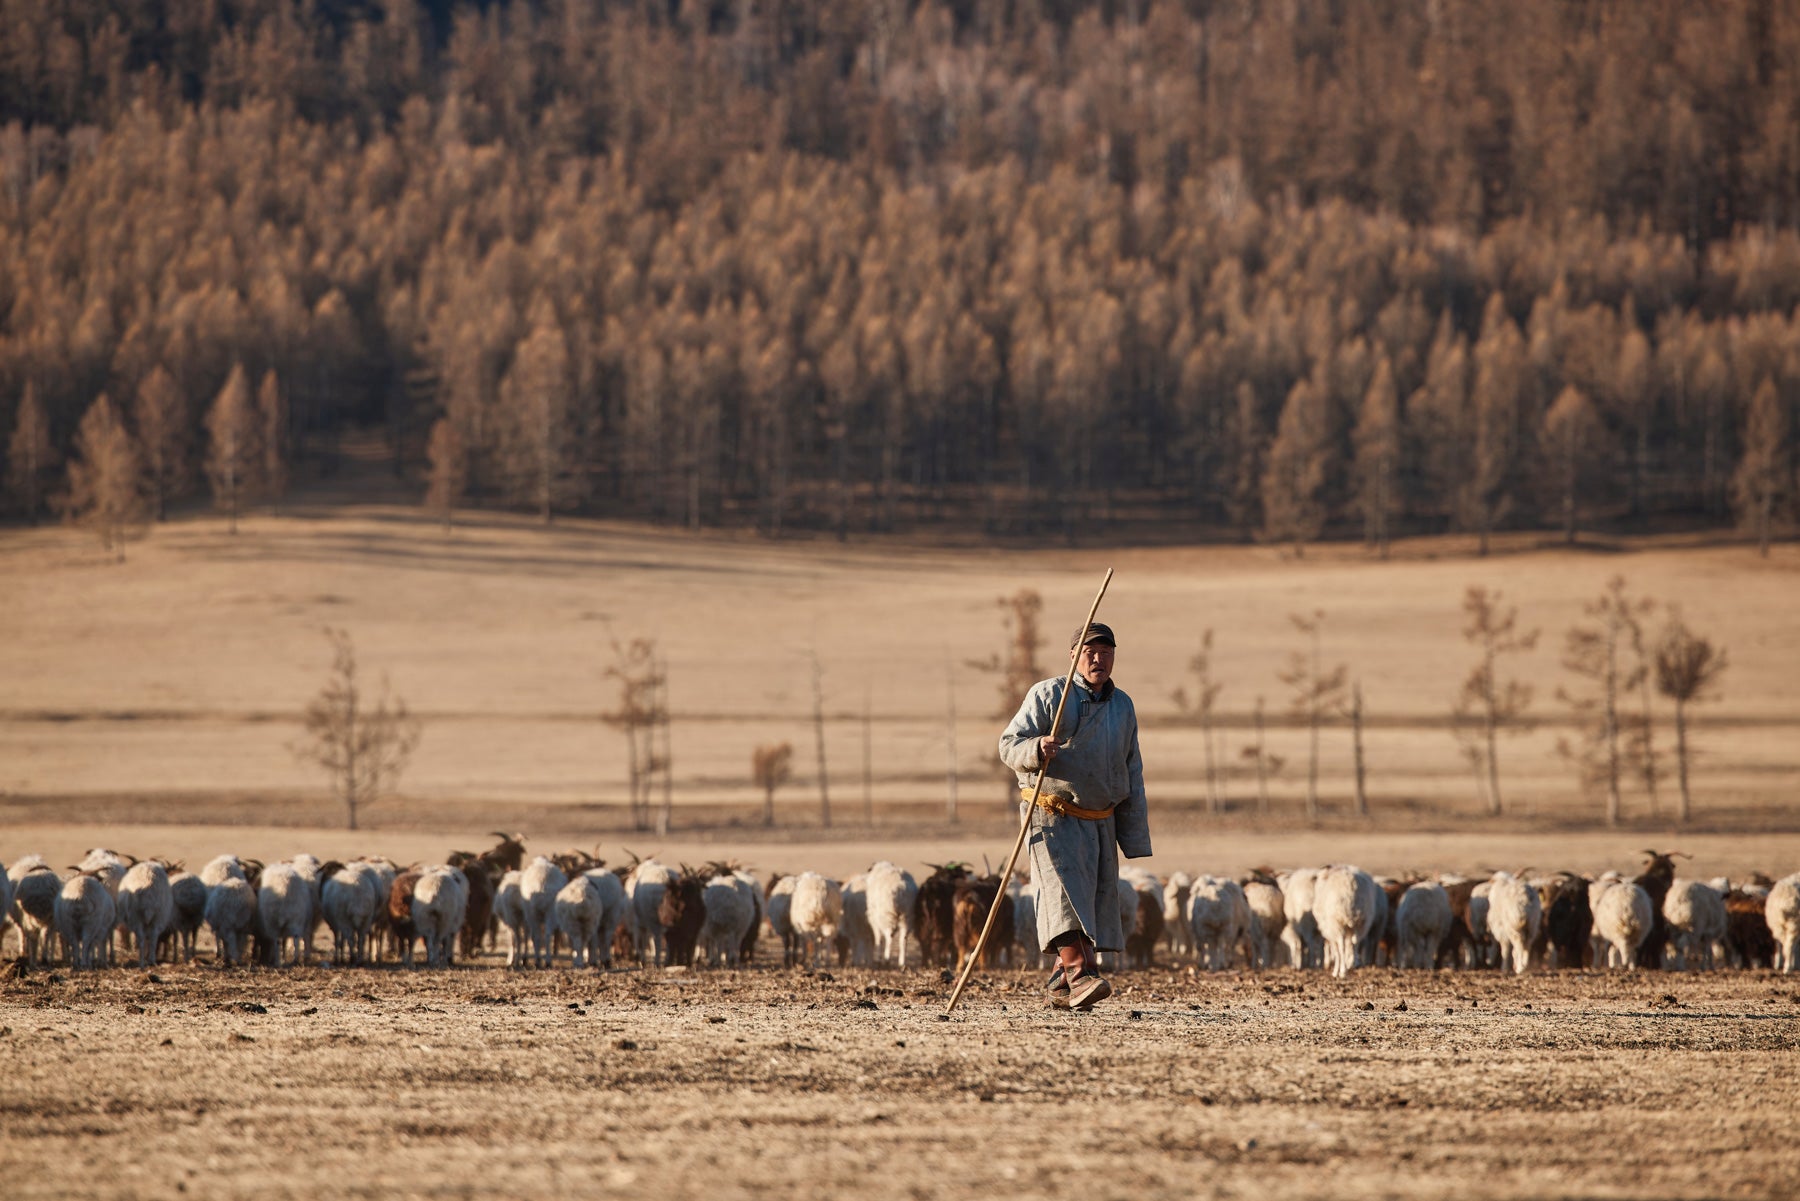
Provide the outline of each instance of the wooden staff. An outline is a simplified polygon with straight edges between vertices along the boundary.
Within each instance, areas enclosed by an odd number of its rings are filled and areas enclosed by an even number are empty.
[[[999,879],[999,886],[980,935],[964,966],[947,1005],[946,1016],[953,1012],[994,926],[1001,904],[1006,898],[1006,885],[1028,834],[1032,811],[1036,808],[1050,760],[1045,759],[1038,771],[1029,802],[1023,809],[1019,832]],[[1055,740],[1079,662],[1079,653],[1071,656],[1071,663],[1064,687],[1053,716],[1050,737]],[[1113,574],[1112,568],[1108,568],[1078,637],[1084,637],[1093,621]]]

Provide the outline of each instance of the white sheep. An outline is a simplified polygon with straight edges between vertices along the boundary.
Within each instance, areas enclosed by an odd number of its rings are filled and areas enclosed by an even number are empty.
[[[1775,968],[1785,973],[1790,973],[1800,970],[1800,873],[1795,873],[1777,881],[1771,888],[1765,902],[1764,911],[1766,921],[1776,946]]]
[[[848,878],[841,883],[843,911],[837,940],[840,950],[840,962],[859,967],[871,965],[874,959],[875,938],[868,914],[867,875],[863,873]]]
[[[561,932],[569,946],[572,967],[600,967],[599,930],[604,907],[597,881],[584,873],[569,880],[554,897],[553,916],[555,929]]]
[[[1136,933],[1139,916],[1139,893],[1133,881],[1122,871],[1116,882],[1119,900],[1118,904],[1120,927],[1117,945],[1121,950],[1099,952],[1098,963],[1103,970],[1117,970],[1124,962],[1124,949]],[[982,915],[985,919],[985,910]]]
[[[63,883],[62,879],[44,860],[41,855],[32,854],[15,861],[8,870],[12,886],[13,913],[21,934],[21,953],[29,962],[48,963],[53,957],[53,941],[58,937],[55,916],[55,903]]]
[[[226,966],[236,966],[244,962],[247,939],[256,921],[257,913],[257,893],[242,876],[227,876],[209,889],[205,909],[205,919],[211,930],[221,958]]]
[[[1228,967],[1240,938],[1244,936],[1243,923],[1248,911],[1241,887],[1233,880],[1202,874],[1193,881],[1190,891],[1187,919],[1192,934],[1198,962],[1202,970],[1219,971]]]
[[[158,947],[164,932],[174,926],[174,898],[166,868],[155,860],[133,864],[122,877],[115,900],[117,922],[130,933],[137,951],[138,967],[147,969],[156,965]]]
[[[304,965],[313,927],[315,900],[310,881],[291,863],[279,863],[265,869],[261,875],[257,904],[257,917],[262,935],[272,943],[277,966],[286,958],[288,966]]]
[[[1278,884],[1266,878],[1254,877],[1241,885],[1250,911],[1249,938],[1255,957],[1254,968],[1261,970],[1275,966],[1278,960],[1285,957],[1288,948],[1283,936],[1286,928],[1285,898]]]
[[[370,941],[373,945],[379,938],[380,946],[370,945],[368,952],[369,958],[377,958],[386,953],[394,952],[396,939],[389,904],[394,882],[402,872],[400,866],[384,856],[362,856],[355,861],[365,866],[372,874],[377,901],[371,929]]]
[[[68,955],[70,968],[96,968],[104,966],[108,943],[115,924],[115,904],[101,877],[92,872],[81,872],[63,883],[55,902],[55,923]]]
[[[1193,879],[1189,872],[1175,871],[1164,881],[1162,891],[1163,901],[1164,935],[1169,944],[1171,957],[1178,960],[1194,952],[1192,926],[1187,920],[1188,905]]]
[[[1368,964],[1367,949],[1385,920],[1386,904],[1385,895],[1369,874],[1351,865],[1332,865],[1323,870],[1316,879],[1312,906],[1323,950],[1324,965],[1336,978],[1344,978],[1353,969]]]
[[[1531,950],[1542,924],[1543,913],[1539,893],[1530,883],[1502,870],[1491,877],[1488,898],[1487,927],[1500,951],[1500,967],[1503,972],[1510,968],[1516,975],[1523,975],[1530,966]]]
[[[809,966],[817,968],[824,949],[834,943],[843,912],[842,892],[839,883],[808,870],[795,878],[790,915],[793,930],[800,945],[800,955]]]
[[[1681,970],[1712,969],[1714,965],[1714,946],[1724,940],[1727,928],[1727,913],[1723,894],[1705,882],[1677,877],[1672,883],[1663,903],[1663,916],[1668,928],[1669,945]]]
[[[445,865],[435,865],[422,870],[413,888],[412,919],[417,936],[424,940],[428,967],[447,968],[453,963],[456,938],[462,927],[468,902],[469,884],[461,870]],[[409,941],[406,951],[409,965],[411,946]]]
[[[1491,933],[1488,919],[1492,881],[1490,877],[1474,886],[1471,891],[1468,910],[1468,924],[1470,935],[1467,957],[1469,967],[1477,970],[1496,965],[1499,951]]]
[[[169,880],[174,906],[174,927],[165,933],[165,937],[174,937],[173,955],[178,955],[184,962],[191,962],[195,956],[198,930],[204,923],[204,912],[209,890],[198,876],[184,870],[170,872]]]
[[[209,889],[230,878],[247,881],[248,877],[245,867],[239,857],[233,854],[222,854],[209,861],[201,870],[199,876],[202,883]]]
[[[569,881],[566,875],[552,860],[540,855],[535,857],[521,872],[519,887],[525,915],[525,929],[530,958],[542,969],[551,966],[554,960],[553,934],[554,930],[553,920],[556,897]]]
[[[634,953],[639,961],[661,966],[666,960],[666,947],[660,911],[666,890],[677,878],[676,871],[652,858],[637,863],[627,877],[625,887],[630,907],[628,917],[632,924]]]
[[[791,917],[792,901],[796,878],[791,875],[785,875],[771,880],[766,890],[764,907],[766,923],[772,935],[780,942],[783,949],[783,967],[794,967],[798,957],[798,940],[793,929]]]
[[[1634,881],[1622,880],[1608,881],[1592,902],[1595,931],[1608,946],[1608,965],[1635,971],[1637,967],[1637,950],[1651,931],[1654,918],[1654,908],[1648,893]],[[1596,896],[1590,889],[1590,898]]]
[[[1283,894],[1284,915],[1286,922],[1281,938],[1287,949],[1290,962],[1296,969],[1317,968],[1323,966],[1323,945],[1314,911],[1315,897],[1320,869],[1299,869],[1277,875],[1277,880]]]
[[[526,951],[526,937],[527,917],[520,888],[521,871],[510,870],[503,874],[494,899],[494,916],[508,932],[507,967],[519,967]]]
[[[714,876],[705,883],[702,892],[704,918],[696,939],[696,954],[711,966],[741,965],[742,945],[758,916],[757,890],[754,882],[748,882],[735,872]]]
[[[0,866],[0,952],[4,951],[5,931],[9,922],[13,920],[13,889],[10,878],[4,868]]]
[[[326,923],[333,935],[333,962],[356,965],[367,963],[370,936],[378,910],[385,907],[387,893],[380,888],[375,867],[365,862],[338,863],[334,862],[322,868],[321,908]]]
[[[1396,920],[1398,967],[1404,969],[1434,970],[1438,951],[1455,920],[1447,891],[1440,883],[1419,881],[1409,887],[1396,906]]]
[[[918,888],[912,875],[889,861],[883,860],[872,865],[866,875],[867,913],[878,962],[906,967],[907,945]],[[1015,930],[1018,930],[1018,910],[1015,896]]]
[[[1035,880],[1015,880],[1007,889],[1013,903],[1013,920],[1014,942],[1024,955],[1023,962],[1028,966],[1038,963],[1043,953],[1039,940],[1036,917],[1036,904],[1037,896]]]

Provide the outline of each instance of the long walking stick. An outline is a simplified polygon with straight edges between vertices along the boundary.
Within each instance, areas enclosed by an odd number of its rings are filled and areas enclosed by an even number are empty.
[[[1047,758],[1039,768],[1028,805],[1024,808],[1019,832],[999,879],[999,886],[980,935],[966,962],[950,997],[945,1014],[953,1012],[994,926],[1001,904],[1006,898],[1005,887],[1028,834],[1032,811],[1037,805],[1049,763]],[[1062,716],[1079,662],[1079,654],[1072,656],[1064,688],[1054,713],[1049,734],[1053,740],[1058,733]],[[1108,568],[1085,621],[1079,628],[1083,636],[1092,624],[1113,574],[1112,569]]]

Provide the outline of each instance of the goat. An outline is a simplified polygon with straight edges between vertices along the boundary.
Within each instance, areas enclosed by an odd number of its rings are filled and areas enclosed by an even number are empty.
[[[1663,905],[1675,876],[1673,857],[1680,852],[1664,853],[1647,850],[1642,852],[1647,858],[1645,869],[1632,881],[1648,895],[1652,910],[1651,925],[1637,951],[1638,966],[1658,970],[1662,969],[1669,936],[1667,923],[1663,916]]]
[[[907,944],[918,887],[911,874],[884,860],[872,865],[866,875],[867,913],[875,948],[877,962],[906,967]]]
[[[1766,915],[1767,902],[1773,888],[1751,885],[1734,887],[1724,895],[1727,917],[1726,945],[1728,961],[1735,966],[1743,968],[1771,968],[1775,966],[1777,949]]]
[[[661,904],[658,913],[666,962],[671,965],[687,967],[692,965],[705,917],[705,883],[697,869],[682,865],[678,874],[663,888]]]
[[[418,936],[413,914],[415,899],[415,888],[423,873],[414,867],[397,874],[390,885],[384,908],[387,915],[387,923],[398,954],[403,963],[411,966],[414,944]]]
[[[1589,881],[1573,873],[1563,872],[1540,884],[1540,898],[1543,903],[1544,917],[1537,953],[1545,963],[1553,956],[1558,968],[1584,968],[1590,963],[1593,920],[1589,894]]]
[[[921,961],[927,965],[944,966],[955,962],[958,950],[955,940],[955,898],[957,886],[969,877],[969,870],[965,864],[953,862],[941,865],[931,865],[932,873],[920,882],[914,913],[914,929],[920,943]]]
[[[952,935],[956,964],[959,968],[969,963],[992,911],[994,927],[981,951],[981,966],[988,967],[1009,958],[1013,935],[1011,897],[1002,893],[998,876],[987,876],[976,878],[966,877],[957,883],[952,894]]]

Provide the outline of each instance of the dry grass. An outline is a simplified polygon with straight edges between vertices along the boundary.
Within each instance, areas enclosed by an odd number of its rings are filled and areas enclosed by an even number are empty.
[[[1265,548],[1087,550],[935,549],[902,544],[780,543],[575,521],[549,528],[493,517],[448,537],[407,509],[369,507],[326,514],[252,518],[233,539],[210,517],[163,526],[118,566],[68,530],[12,531],[0,539],[0,805],[54,799],[60,813],[102,812],[121,799],[147,799],[179,820],[227,819],[241,798],[289,807],[303,824],[334,822],[320,779],[288,754],[301,707],[322,682],[330,658],[321,625],[350,630],[365,669],[384,673],[426,721],[425,740],[401,787],[415,801],[481,809],[598,806],[570,824],[602,828],[624,794],[623,741],[597,717],[614,705],[609,638],[654,636],[670,661],[678,805],[698,821],[755,820],[761,797],[749,782],[753,748],[780,739],[796,745],[796,779],[776,797],[787,823],[818,822],[811,725],[811,656],[824,665],[832,803],[839,822],[861,813],[864,703],[871,714],[869,798],[880,814],[914,819],[945,807],[950,695],[954,690],[960,802],[979,812],[1005,791],[992,766],[995,682],[967,666],[1001,645],[999,596],[1027,586],[1042,591],[1052,641],[1079,618],[1105,565],[1119,572],[1104,612],[1121,634],[1120,681],[1139,703],[1152,796],[1174,807],[1201,797],[1202,752],[1170,701],[1203,628],[1215,629],[1228,755],[1235,762],[1257,697],[1278,717],[1287,700],[1275,674],[1298,644],[1287,614],[1325,610],[1327,660],[1347,662],[1365,690],[1371,789],[1377,817],[1408,825],[1474,811],[1473,788],[1443,720],[1471,654],[1459,635],[1461,592],[1472,582],[1501,588],[1545,639],[1516,669],[1537,686],[1540,730],[1507,742],[1502,763],[1513,814],[1536,823],[1591,822],[1600,811],[1553,752],[1564,709],[1554,700],[1561,634],[1615,572],[1638,594],[1681,605],[1692,627],[1730,648],[1724,702],[1701,709],[1695,787],[1702,820],[1722,829],[1791,825],[1800,778],[1800,626],[1791,621],[1800,548],[1783,546],[1766,562],[1745,547],[1652,544],[1574,552],[1518,546],[1480,561],[1441,541],[1402,546],[1394,562],[1373,562],[1354,547],[1316,548],[1300,563]],[[1253,812],[1253,787],[1240,767],[1229,787],[1235,819],[1279,826],[1295,811],[1304,773],[1303,732],[1275,728],[1270,745],[1289,760],[1268,817]],[[1350,741],[1342,729],[1327,732],[1324,765],[1327,806],[1341,813],[1349,795]],[[1633,821],[1654,821],[1646,798],[1633,790],[1626,808]],[[1674,806],[1672,780],[1659,800],[1664,819]]]

